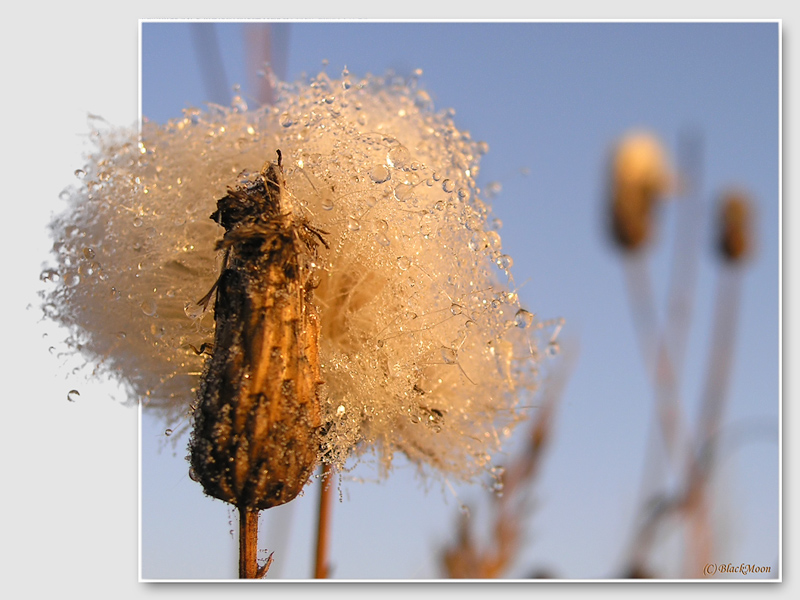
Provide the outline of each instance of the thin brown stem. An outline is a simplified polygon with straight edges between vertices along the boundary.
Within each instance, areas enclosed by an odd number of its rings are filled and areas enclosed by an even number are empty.
[[[640,485],[640,502],[647,503],[664,480],[674,455],[673,437],[671,424],[678,418],[665,409],[667,405],[664,401],[666,385],[670,380],[662,374],[671,376],[673,372],[663,345],[659,341],[656,302],[646,255],[626,256],[625,265],[626,284],[635,331],[647,377],[655,394],[654,414],[652,420],[648,437],[648,445],[643,465],[643,475]]]
[[[701,465],[708,472],[714,460],[726,402],[736,337],[741,291],[742,271],[738,266],[729,267],[721,274],[717,290],[716,311],[711,343],[709,363],[707,367],[705,387],[697,436],[700,444]]]
[[[276,80],[285,81],[287,77],[287,63],[290,23],[264,23],[256,22],[244,24],[244,33],[245,49],[248,71],[251,75],[250,88],[255,91],[250,93],[260,105],[274,104],[277,95]]]
[[[323,467],[321,482],[321,487],[319,503],[319,514],[316,551],[315,560],[315,569],[314,578],[319,579],[326,579],[329,574],[328,551],[328,546],[330,523],[332,487],[330,483],[331,469],[330,465],[326,463]]]
[[[257,560],[258,536],[258,519],[259,511],[245,508],[239,508],[239,579],[254,579],[258,577],[259,570]]]
[[[696,440],[698,447],[689,467],[690,477],[690,490],[695,489],[699,500],[690,505],[689,519],[695,521],[695,527],[689,530],[689,546],[695,558],[699,559],[696,564],[705,564],[710,560],[712,539],[709,529],[709,488],[717,460],[717,451],[727,397],[736,336],[741,290],[741,269],[734,267],[722,272],[718,286],[709,362],[706,372],[705,388]]]
[[[665,336],[659,335],[659,329],[655,298],[646,256],[629,257],[626,263],[627,288],[634,320],[635,329],[638,336],[640,349],[647,374],[655,394],[656,419],[668,465],[673,467],[677,464],[682,434],[684,418],[678,396],[678,373],[675,369]],[[660,481],[664,476],[656,471],[654,462],[656,454],[647,460],[645,472],[655,476]]]

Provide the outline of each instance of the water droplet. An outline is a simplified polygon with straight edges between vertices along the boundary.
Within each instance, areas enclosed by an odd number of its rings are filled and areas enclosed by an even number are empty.
[[[80,395],[79,391],[75,389],[68,391],[67,397],[68,401],[73,402],[75,402]]]
[[[474,211],[470,210],[466,210],[464,213],[464,222],[467,228],[473,231],[478,231],[483,233],[483,221],[480,215]]]
[[[463,307],[456,303],[452,303],[450,309],[451,314],[456,315],[462,314],[463,311]]]
[[[476,231],[472,235],[468,244],[469,249],[473,251],[479,251],[483,250],[488,247],[488,242],[485,234],[481,231]]]
[[[65,285],[69,287],[73,287],[80,283],[80,277],[77,273],[71,272],[67,272],[63,277],[63,281]]]
[[[519,309],[515,316],[515,323],[517,327],[522,328],[526,328],[530,326],[533,321],[534,315],[528,311],[524,309]]]
[[[189,477],[192,481],[198,482],[199,481],[199,477],[196,472],[194,468],[190,468],[188,473]]]
[[[139,216],[138,216],[133,219],[133,226],[137,228],[142,226],[143,224],[143,219]]]
[[[505,469],[502,467],[492,467],[489,471],[492,477],[491,491],[498,497],[503,497],[503,489],[504,488],[503,477],[505,474]]]
[[[51,269],[42,271],[40,275],[40,280],[44,282],[57,283],[59,279],[59,276],[56,270]]]
[[[455,184],[452,180],[448,179],[444,179],[442,183],[442,190],[448,193],[452,193],[453,192],[455,188]]]
[[[90,260],[94,258],[95,256],[95,250],[90,247],[85,247],[82,252],[85,258]]]
[[[406,183],[402,183],[397,186],[394,190],[394,195],[397,200],[403,202],[407,201],[413,197],[414,186],[410,184]]]
[[[193,320],[200,319],[203,315],[204,311],[204,307],[196,302],[192,301],[187,301],[184,305],[184,312],[186,316]]]
[[[164,433],[165,436],[171,436],[173,432],[173,430],[169,428],[167,428]]]
[[[451,348],[442,348],[441,352],[442,358],[446,364],[455,364],[458,359],[457,354],[455,350]]]
[[[348,217],[347,222],[347,224],[348,230],[353,231],[358,231],[361,227],[361,226],[360,222],[356,219],[352,217]]]
[[[155,316],[157,311],[157,305],[155,300],[151,299],[147,299],[142,302],[140,306],[143,313],[147,316]]]
[[[232,98],[231,105],[235,112],[245,112],[248,110],[248,106],[245,100],[241,96],[237,95]]]
[[[379,234],[376,234],[376,239],[378,243],[382,246],[386,246],[390,245],[390,239],[385,235],[381,233],[377,233]]]
[[[488,247],[495,251],[499,251],[502,246],[502,240],[500,235],[495,231],[487,231],[486,234],[486,239],[488,243]]]
[[[389,170],[384,164],[380,164],[373,167],[370,172],[370,177],[373,182],[378,184],[383,183],[390,179],[391,175]]]
[[[395,168],[402,169],[411,162],[411,156],[409,151],[405,146],[399,145],[395,145],[387,153],[387,161],[389,165]]]
[[[74,175],[79,179],[84,179],[86,175],[86,171],[82,169],[77,169],[74,171]]]
[[[422,110],[430,110],[433,106],[433,102],[431,97],[426,91],[422,90],[417,90],[414,100],[415,105]]]
[[[340,416],[345,414],[346,410],[346,409],[343,405],[339,405],[337,408],[337,415],[339,415]]]
[[[433,217],[429,214],[425,214],[420,220],[420,232],[426,239],[430,236],[433,231]]]
[[[502,183],[494,181],[487,184],[486,190],[488,198],[493,198],[497,196],[501,193],[502,189]]]
[[[467,188],[462,188],[464,187],[458,189],[458,195],[459,199],[466,202],[467,200],[468,202],[471,197],[471,191]]]
[[[293,125],[293,120],[291,116],[288,112],[284,112],[279,116],[279,121],[280,125],[287,128]]]
[[[330,195],[326,194],[321,199],[320,203],[323,210],[329,211],[334,208],[334,203],[333,199]]]
[[[506,270],[510,269],[513,265],[513,259],[508,255],[501,255],[497,257],[495,262],[501,269]]]
[[[398,256],[397,263],[399,268],[404,271],[408,269],[411,265],[411,262],[409,258],[404,256],[400,256],[399,258]]]
[[[85,276],[90,277],[98,273],[101,267],[100,263],[96,262],[92,262],[90,263],[84,263],[80,265],[79,270],[80,274]]]

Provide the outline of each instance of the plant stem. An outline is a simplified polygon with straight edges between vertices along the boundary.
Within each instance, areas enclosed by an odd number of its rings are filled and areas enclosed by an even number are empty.
[[[255,579],[258,575],[257,551],[258,543],[258,519],[259,511],[245,508],[239,508],[239,579]]]
[[[332,487],[330,483],[331,468],[329,464],[324,464],[322,473],[321,482],[322,487],[320,492],[319,507],[319,513],[314,578],[319,579],[324,579],[328,577],[329,568],[327,555],[328,549],[328,540],[331,506]]]

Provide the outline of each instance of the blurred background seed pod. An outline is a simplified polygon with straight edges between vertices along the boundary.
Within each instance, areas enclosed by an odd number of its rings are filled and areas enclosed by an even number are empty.
[[[732,263],[739,262],[747,258],[752,252],[752,224],[753,216],[750,199],[746,193],[740,190],[729,190],[722,194],[719,201],[718,226],[718,251],[725,260]]]
[[[622,137],[614,149],[611,158],[609,181],[612,235],[614,239],[623,249],[631,251],[639,248],[650,238],[653,225],[653,206],[669,191],[671,178],[670,171],[663,147],[659,139],[651,133],[642,131],[633,131]]]

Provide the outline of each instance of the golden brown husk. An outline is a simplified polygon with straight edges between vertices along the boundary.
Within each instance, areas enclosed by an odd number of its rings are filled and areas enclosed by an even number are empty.
[[[227,251],[224,269],[218,283],[215,311],[216,329],[213,354],[205,369],[190,447],[192,468],[207,494],[245,509],[262,510],[293,500],[310,478],[319,460],[318,432],[321,422],[318,389],[320,383],[319,330],[316,310],[309,300],[312,291],[304,262],[316,245],[311,231],[290,215],[280,215],[280,198],[264,194],[269,205],[251,206],[247,191],[240,187],[220,202],[221,211],[225,200],[240,211],[219,246]],[[264,171],[276,177],[279,170]]]

